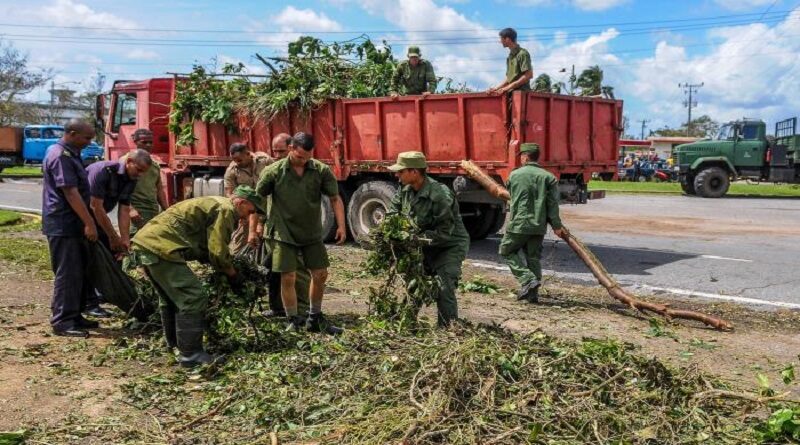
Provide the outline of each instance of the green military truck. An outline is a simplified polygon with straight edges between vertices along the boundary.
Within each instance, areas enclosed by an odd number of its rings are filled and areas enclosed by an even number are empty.
[[[682,189],[686,194],[710,198],[719,198],[726,194],[732,180],[746,179],[763,182],[790,183],[800,183],[800,137],[797,133],[797,118],[792,118],[776,123],[775,137],[766,135],[766,124],[760,120],[746,119],[725,124],[720,129],[716,137],[678,146],[672,152],[673,167],[678,174]]]

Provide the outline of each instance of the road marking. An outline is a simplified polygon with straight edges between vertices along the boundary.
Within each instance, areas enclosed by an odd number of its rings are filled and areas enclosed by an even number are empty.
[[[16,206],[4,205],[0,204],[0,209],[6,210],[17,211],[26,212],[30,213],[41,214],[41,209],[30,208],[26,207],[20,207]]]
[[[698,297],[743,303],[759,305],[763,305],[794,309],[800,309],[800,304],[777,301],[771,301],[754,298],[733,296],[695,291],[673,288],[666,288],[640,284],[638,287],[659,291],[667,292],[679,295],[694,297]]]
[[[7,189],[3,189],[1,190],[5,193],[7,192],[16,193],[31,193],[31,191],[29,190],[8,189]]]
[[[648,290],[666,292],[677,295],[692,297],[697,297],[727,301],[756,305],[761,305],[793,309],[800,309],[800,304],[778,301],[771,301],[754,298],[733,296],[675,288],[659,287],[638,283],[631,285],[626,285],[626,287],[642,288]],[[469,260],[467,264],[486,269],[509,272],[508,267],[485,261],[479,261]],[[576,278],[565,274],[560,274],[553,271],[544,271],[563,278]]]
[[[713,255],[700,255],[701,258],[709,259],[724,260],[728,261],[745,262],[753,262],[753,260],[734,258],[725,257]]]

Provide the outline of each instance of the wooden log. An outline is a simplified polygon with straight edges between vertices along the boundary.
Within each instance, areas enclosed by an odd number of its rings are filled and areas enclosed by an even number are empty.
[[[563,238],[569,246],[586,265],[598,281],[607,291],[610,296],[636,310],[642,312],[648,311],[658,314],[668,319],[685,319],[699,321],[718,330],[732,330],[733,326],[730,322],[713,316],[690,310],[673,309],[667,304],[652,303],[640,300],[620,287],[616,281],[608,272],[599,260],[582,241],[566,229]],[[510,195],[506,189],[483,171],[480,167],[470,161],[466,160],[461,162],[461,166],[466,172],[468,177],[482,186],[493,196],[499,199],[510,200]]]

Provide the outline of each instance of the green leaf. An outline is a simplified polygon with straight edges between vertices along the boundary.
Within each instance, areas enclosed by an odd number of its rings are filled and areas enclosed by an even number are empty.
[[[25,429],[12,432],[0,432],[0,445],[19,445],[23,444],[28,433]]]
[[[784,384],[788,385],[789,384],[795,379],[794,366],[792,365],[788,365],[787,367],[782,370],[780,374]]]

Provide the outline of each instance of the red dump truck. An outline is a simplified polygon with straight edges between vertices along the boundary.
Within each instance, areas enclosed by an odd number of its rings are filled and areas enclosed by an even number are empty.
[[[345,200],[349,230],[354,237],[362,235],[383,218],[388,204],[398,185],[396,179],[386,169],[402,151],[417,150],[424,152],[429,162],[429,174],[453,188],[460,203],[464,222],[473,239],[481,239],[497,231],[504,222],[504,204],[495,199],[466,177],[459,165],[461,160],[470,159],[503,183],[518,164],[516,153],[521,142],[536,142],[543,148],[540,164],[559,178],[562,200],[571,203],[584,203],[593,196],[587,191],[587,184],[594,174],[609,180],[616,174],[618,142],[622,127],[622,101],[528,92],[515,92],[509,97],[474,93],[331,100],[311,112],[288,112],[269,121],[237,118],[236,131],[231,132],[222,125],[194,122],[196,141],[190,146],[177,146],[167,127],[171,103],[178,78],[156,78],[141,81],[116,81],[110,93],[98,98],[97,117],[104,129],[107,158],[116,159],[134,147],[131,134],[138,128],[149,128],[154,134],[154,153],[161,161],[169,199],[175,201],[191,197],[223,193],[222,176],[229,163],[228,148],[233,142],[245,142],[254,151],[270,152],[270,140],[279,133],[309,132],[315,137],[315,157],[329,164],[337,178]],[[332,208],[325,202],[323,224],[325,232],[332,235],[334,223]]]

